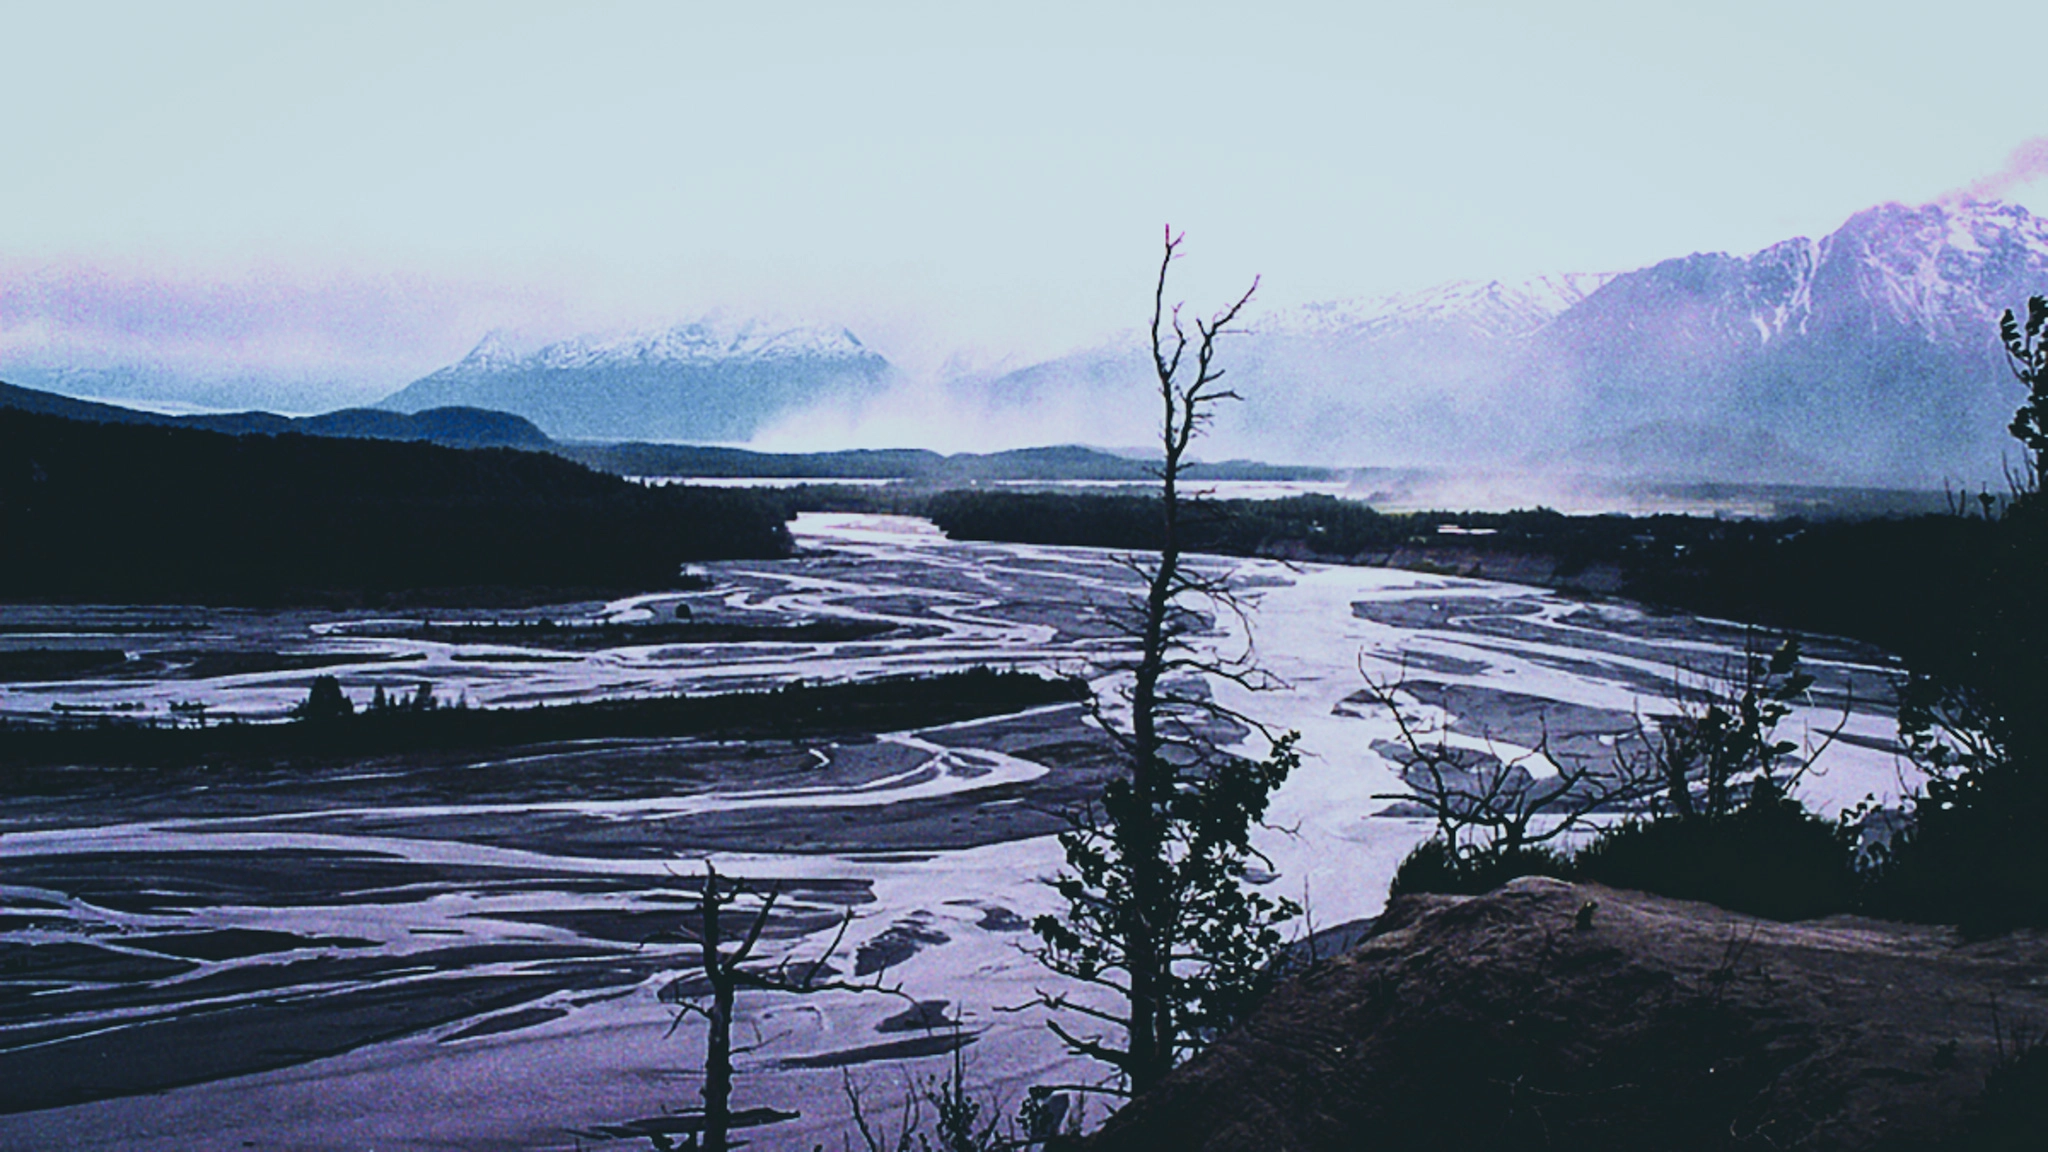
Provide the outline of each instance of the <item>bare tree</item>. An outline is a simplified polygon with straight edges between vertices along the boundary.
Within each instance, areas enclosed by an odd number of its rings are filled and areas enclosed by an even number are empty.
[[[1618,742],[1610,756],[1555,755],[1546,725],[1529,748],[1503,758],[1496,750],[1451,744],[1447,725],[1409,710],[1414,697],[1401,679],[1377,680],[1365,673],[1368,701],[1387,708],[1395,723],[1410,792],[1379,794],[1375,798],[1413,804],[1433,819],[1448,868],[1472,878],[1492,876],[1521,856],[1584,831],[1595,814],[1644,810],[1681,820],[1712,820],[1727,816],[1759,785],[1787,795],[1846,725],[1853,698],[1845,698],[1841,723],[1805,745],[1778,737],[1777,728],[1809,694],[1815,679],[1801,668],[1797,638],[1786,638],[1765,655],[1754,632],[1749,632],[1741,656],[1718,676],[1673,677],[1674,714],[1637,721],[1633,740]]]
[[[846,912],[830,944],[810,962],[796,962],[786,956],[771,967],[754,964],[755,952],[780,894],[776,886],[758,894],[737,880],[721,876],[707,860],[698,902],[699,966],[709,990],[708,996],[679,1002],[678,1022],[694,1015],[705,1020],[707,1028],[702,1095],[704,1103],[701,1122],[689,1146],[708,1152],[727,1152],[734,1115],[731,1110],[735,1052],[732,1033],[737,995],[742,988],[804,995],[833,990],[904,995],[899,989],[882,984],[880,975],[865,983],[833,979],[827,964],[842,944],[853,914]],[[757,901],[731,950],[725,915],[743,897]]]
[[[1258,282],[1226,308],[1185,328],[1181,305],[1166,306],[1167,277],[1183,240],[1168,228],[1156,283],[1150,330],[1161,422],[1160,500],[1163,540],[1158,555],[1129,561],[1144,587],[1121,621],[1136,650],[1127,697],[1127,722],[1098,706],[1096,720],[1120,746],[1127,769],[1061,839],[1069,868],[1054,881],[1067,909],[1035,919],[1040,961],[1056,973],[1107,990],[1121,1007],[1107,1010],[1060,994],[1041,994],[1039,1003],[1121,1031],[1125,1044],[1091,1030],[1083,1036],[1055,1019],[1050,1026],[1072,1052],[1109,1063],[1133,1094],[1150,1088],[1184,1056],[1235,1018],[1255,995],[1281,941],[1276,925],[1299,914],[1291,900],[1267,898],[1247,887],[1251,831],[1264,817],[1270,796],[1297,763],[1292,734],[1275,737],[1257,722],[1223,707],[1207,689],[1213,679],[1256,688],[1266,683],[1249,645],[1240,656],[1218,655],[1196,641],[1223,612],[1246,618],[1227,576],[1208,574],[1183,562],[1181,528],[1193,502],[1183,490],[1190,446],[1212,421],[1215,405],[1239,397],[1223,383],[1216,342],[1249,304]],[[1218,724],[1255,732],[1271,744],[1267,758],[1255,761],[1226,752],[1218,743]]]
[[[954,1044],[947,1073],[914,1082],[906,1072],[904,1089],[893,1124],[870,1109],[865,1092],[849,1071],[842,1070],[842,1089],[856,1136],[865,1152],[1018,1152],[1057,1143],[1065,1133],[1060,1126],[1067,1114],[1067,1099],[1058,1096],[1058,1108],[1047,1108],[1048,1095],[1034,1092],[1026,1102],[1014,1124],[1004,1121],[997,1099],[977,1097],[970,1087],[965,1044]],[[947,1022],[958,1038],[961,1022],[957,1015]],[[926,1106],[930,1106],[931,1128],[926,1130]]]
[[[1743,653],[1721,676],[1682,686],[1675,694],[1678,714],[1661,719],[1654,734],[1646,733],[1641,761],[1624,767],[1657,783],[1658,806],[1667,814],[1683,820],[1717,819],[1732,813],[1748,790],[1762,782],[1787,795],[1845,727],[1854,697],[1844,698],[1842,722],[1807,746],[1777,737],[1777,728],[1810,693],[1815,679],[1801,667],[1798,638],[1785,637],[1765,656],[1755,631],[1746,632]]]
[[[1413,791],[1375,795],[1375,799],[1414,804],[1436,823],[1438,840],[1452,868],[1474,875],[1487,875],[1492,869],[1571,834],[1593,813],[1633,805],[1654,791],[1658,783],[1635,764],[1618,758],[1612,763],[1554,755],[1547,727],[1530,748],[1503,758],[1494,747],[1476,748],[1451,744],[1448,726],[1410,711],[1412,698],[1400,680],[1378,680],[1366,675],[1367,701],[1385,707],[1394,721],[1405,760],[1402,776]]]

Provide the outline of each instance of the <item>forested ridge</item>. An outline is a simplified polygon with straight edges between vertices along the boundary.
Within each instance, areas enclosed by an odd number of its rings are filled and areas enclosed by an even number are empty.
[[[228,603],[380,603],[436,596],[480,602],[554,598],[675,586],[685,561],[787,556],[791,545],[779,505],[744,491],[640,486],[546,454],[503,449],[460,450],[416,443],[299,436],[239,436],[153,426],[95,424],[5,409],[0,423],[0,597],[23,600]]]

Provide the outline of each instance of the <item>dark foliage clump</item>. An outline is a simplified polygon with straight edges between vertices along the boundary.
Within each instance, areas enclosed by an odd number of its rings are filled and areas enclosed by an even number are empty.
[[[1728,909],[1778,920],[1799,920],[1855,910],[1861,897],[1853,828],[1827,821],[1768,787],[1757,787],[1746,804],[1721,817],[1690,820],[1672,818],[1632,820],[1607,830],[1570,856],[1539,846],[1458,859],[1437,838],[1423,842],[1402,862],[1391,885],[1389,897],[1419,893],[1480,895],[1525,875],[1580,880],[1714,904]]]
[[[1518,765],[1489,758],[1458,773],[1437,768],[1455,754],[1446,744],[1429,745],[1396,703],[1397,688],[1382,687],[1374,695],[1390,707],[1418,772],[1409,771],[1413,800],[1435,816],[1439,832],[1402,862],[1390,893],[1426,892],[1477,895],[1528,874],[1582,880],[1708,903],[1775,919],[1804,919],[1853,909],[1863,891],[1857,865],[1861,837],[1857,820],[1829,821],[1809,812],[1787,793],[1828,743],[1815,748],[1780,738],[1776,729],[1809,694],[1815,680],[1803,669],[1796,637],[1766,649],[1753,633],[1739,662],[1719,677],[1678,685],[1677,713],[1640,728],[1643,749],[1618,753],[1604,766],[1556,760],[1541,741],[1531,755],[1546,759],[1556,786],[1542,792],[1517,783]],[[1548,846],[1591,832],[1592,841],[1568,855]],[[1605,821],[1616,809],[1642,813],[1616,825]]]
[[[1952,1152],[2037,1152],[2048,1138],[2048,1044],[2035,1043],[2004,1062],[1987,1079],[1984,1093],[1975,1104],[1964,1129],[1945,1145]]]
[[[320,675],[314,679],[307,698],[294,708],[292,714],[299,721],[310,724],[329,724],[350,718],[355,714],[354,705],[342,690],[337,678],[331,675]],[[384,702],[383,691],[379,688],[377,698],[378,703]]]
[[[1911,825],[1881,859],[1874,907],[1881,914],[1959,924],[1971,933],[1990,933],[2022,926],[2048,926],[2048,859],[2039,848],[2039,830],[2048,812],[2048,706],[2048,512],[2038,481],[2048,430],[2048,299],[2033,297],[2024,321],[2007,311],[2000,332],[2015,374],[2029,390],[2009,429],[2026,449],[2026,461],[1999,516],[1981,519],[1991,546],[1956,566],[1947,598],[1957,621],[1943,645],[1906,653],[1913,675],[1900,706],[1900,729],[1910,755],[1931,779],[1913,804]]]
[[[1963,619],[1956,578],[1987,560],[1996,545],[1997,528],[1976,516],[1924,515],[1845,522],[1729,522],[1688,534],[1682,549],[1659,556],[1644,555],[1628,565],[1627,593],[1633,597],[1698,614],[1750,621],[1765,626],[1856,638],[1909,658],[1946,649]]]
[[[640,486],[548,455],[507,449],[459,450],[425,444],[299,436],[236,436],[174,428],[94,424],[4,409],[0,421],[0,597],[19,600],[251,604],[404,602],[432,589],[465,589],[476,602],[500,602],[508,589],[569,591],[579,595],[672,587],[688,560],[785,557],[791,547],[779,505],[745,491]]]
[[[1819,817],[1763,780],[1753,786],[1745,804],[1715,818],[1630,821],[1604,832],[1572,858],[1571,872],[1576,878],[1678,898],[1705,901],[1728,909],[1778,920],[1805,919],[1854,910],[1859,896],[1854,829]]]
[[[1476,895],[1489,892],[1516,878],[1529,875],[1568,878],[1571,874],[1570,859],[1544,846],[1522,847],[1461,861],[1439,837],[1422,842],[1402,861],[1391,883],[1389,897],[1421,893]]]
[[[1397,546],[1416,533],[1434,533],[1438,517],[1385,515],[1362,503],[1316,494],[1266,501],[1205,501],[1190,506],[1176,525],[1177,542],[1184,551],[1241,556],[1307,552],[1322,556],[1348,558]],[[1157,551],[1163,542],[1162,502],[1155,496],[953,490],[932,496],[925,504],[926,514],[952,538]]]
[[[1926,787],[1912,802],[1910,827],[1881,858],[1875,908],[1883,915],[1959,924],[1974,935],[2048,923],[2048,856],[2038,850],[2039,827],[2048,815],[2048,624],[2041,583],[2048,574],[2048,507],[2030,490],[1995,525],[1999,543],[1988,562],[1959,572],[1954,600],[1964,607],[1965,619],[1947,648],[1919,654],[1900,706],[1901,735],[1914,761],[1930,776]]]
[[[1988,935],[2016,927],[2048,925],[2048,857],[2039,846],[2043,816],[2048,814],[2048,792],[2038,768],[2009,762],[1993,765],[1954,780],[1935,779],[1913,803],[1911,828],[1894,843],[1878,871],[1873,911],[1896,918],[1956,924],[1972,935]]]

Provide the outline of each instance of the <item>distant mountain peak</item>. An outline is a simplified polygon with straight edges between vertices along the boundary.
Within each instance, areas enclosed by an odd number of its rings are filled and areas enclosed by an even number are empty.
[[[779,414],[831,396],[873,389],[890,366],[846,328],[783,324],[713,315],[621,333],[584,335],[558,340],[522,356],[494,332],[461,361],[433,372],[378,403],[381,408],[408,412],[449,405],[470,405],[513,412],[533,420],[553,435],[597,439],[642,439],[724,442],[743,441]]]
[[[467,373],[482,373],[499,370],[517,363],[520,357],[512,343],[509,335],[504,329],[492,329],[452,368]]]
[[[1824,257],[1837,259],[1854,271],[1861,290],[1881,316],[1931,342],[1990,340],[1990,330],[1974,331],[2017,301],[2010,298],[2038,288],[2048,276],[2048,220],[2034,216],[2023,206],[1996,201],[1965,200],[1912,206],[1890,203],[1859,212],[1823,241]]]
[[[1461,327],[1497,336],[1523,335],[1552,320],[1615,277],[1612,273],[1577,273],[1534,277],[1524,281],[1482,280],[1454,280],[1412,292],[1320,302],[1272,312],[1254,322],[1252,328],[1262,334],[1302,337],[1369,337],[1419,325]]]
[[[773,325],[756,321],[730,322],[716,315],[613,335],[586,335],[555,342],[518,361],[524,367],[551,370],[584,369],[603,366],[670,364],[706,364],[728,361],[763,361],[805,359],[838,360],[881,360],[845,328]]]

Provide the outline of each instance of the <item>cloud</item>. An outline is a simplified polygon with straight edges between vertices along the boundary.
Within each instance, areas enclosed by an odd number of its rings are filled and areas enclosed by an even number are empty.
[[[489,328],[536,323],[559,309],[552,302],[527,292],[408,276],[298,275],[259,271],[216,277],[120,271],[82,262],[0,269],[0,378],[125,380],[144,391],[200,390],[216,403],[246,389],[252,402],[280,389],[309,397],[324,390],[341,402],[389,391],[459,356]]]
[[[2014,149],[2002,168],[1942,197],[1943,202],[1988,201],[2001,199],[2014,189],[2048,177],[2048,136],[2027,139]]]
[[[761,451],[807,452],[859,448],[921,447],[943,452],[984,452],[1056,444],[1080,443],[1106,447],[1144,446],[1157,438],[1153,412],[1143,391],[1106,393],[1103,389],[1053,388],[1025,403],[999,403],[977,381],[898,374],[884,393],[854,401],[827,402],[789,413],[761,431],[748,446]]]

